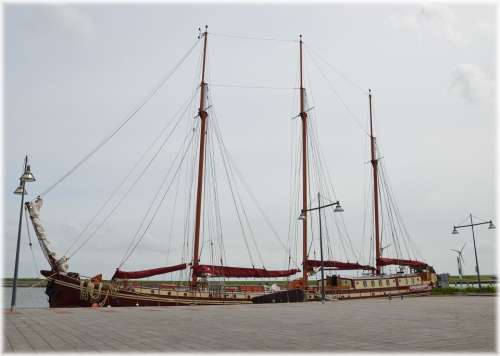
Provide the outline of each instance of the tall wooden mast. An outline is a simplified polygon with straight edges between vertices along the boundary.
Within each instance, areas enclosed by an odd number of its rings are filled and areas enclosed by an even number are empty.
[[[305,89],[303,86],[303,64],[302,35],[300,35],[300,111],[300,115],[302,123],[302,168],[303,192],[302,196],[303,200],[302,205],[302,211],[305,212],[308,208],[307,199],[307,192],[308,188],[307,177],[308,168],[307,161],[307,114],[304,109]],[[303,285],[306,289],[308,282],[308,269],[309,271],[307,260],[308,260],[307,249],[307,214],[304,212],[302,222],[303,236]]]
[[[196,288],[198,274],[197,276],[196,268],[199,263],[199,247],[201,224],[201,217],[204,174],[205,150],[206,124],[206,119],[208,115],[205,109],[206,84],[205,81],[205,71],[208,30],[208,26],[205,26],[205,31],[203,34],[204,39],[203,56],[202,71],[200,89],[200,95],[199,116],[201,120],[200,135],[199,158],[198,173],[196,202],[195,223],[194,247],[193,254],[192,286]]]
[[[380,247],[379,204],[378,174],[378,161],[376,158],[376,140],[373,131],[372,104],[372,100],[371,89],[369,89],[369,102],[370,124],[371,155],[371,160],[373,175],[373,179],[374,217],[375,239],[376,274],[380,274],[379,260],[381,256]]]

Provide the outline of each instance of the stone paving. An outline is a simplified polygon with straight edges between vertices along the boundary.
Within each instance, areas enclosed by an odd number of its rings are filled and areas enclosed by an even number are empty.
[[[305,303],[215,306],[61,309],[19,309],[13,314],[4,309],[3,352],[46,352],[57,351],[76,352],[159,351],[182,352],[211,351],[265,351],[284,352],[288,351],[311,352],[389,351],[393,352],[480,351],[492,352],[496,350],[496,298],[484,296],[455,296],[451,297],[408,297],[404,299],[374,299],[326,302],[323,306],[320,302]]]

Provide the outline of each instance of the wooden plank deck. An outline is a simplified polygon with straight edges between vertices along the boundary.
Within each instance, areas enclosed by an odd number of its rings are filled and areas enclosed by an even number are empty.
[[[87,352],[146,351],[283,351],[324,351],[337,352],[368,351],[376,352],[387,351],[397,352],[412,351],[418,352],[455,351],[496,351],[496,298],[481,296],[447,297],[410,297],[403,299],[382,299],[339,301],[322,303],[272,304],[223,306],[149,307],[132,308],[44,309],[18,309],[14,314],[4,309],[3,352],[43,352],[64,351]]]

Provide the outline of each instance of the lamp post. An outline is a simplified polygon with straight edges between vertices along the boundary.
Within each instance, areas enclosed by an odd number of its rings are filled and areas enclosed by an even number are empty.
[[[28,156],[25,156],[23,174],[20,178],[20,184],[13,193],[17,195],[21,195],[21,203],[19,220],[16,253],[14,274],[12,294],[11,303],[11,313],[15,310],[16,297],[17,285],[18,272],[19,258],[20,246],[21,232],[23,212],[24,201],[24,197],[27,193],[25,186],[25,182],[31,182],[36,181],[30,169],[30,165],[28,165]]]
[[[325,297],[324,274],[324,263],[323,254],[322,231],[321,209],[335,205],[334,212],[342,212],[345,210],[341,206],[339,201],[321,206],[321,197],[319,192],[318,194],[318,207],[308,209],[304,210],[305,209],[301,210],[301,215],[300,213],[299,219],[303,220],[306,216],[306,212],[315,211],[313,210],[318,210],[319,222],[320,249],[320,254],[321,262],[320,266],[321,272],[321,289],[322,303],[325,303]]]
[[[472,214],[470,212],[470,219],[471,223],[466,225],[454,226],[453,227],[452,234],[456,235],[456,234],[460,233],[456,230],[460,228],[471,227],[473,240],[474,249],[476,265],[476,271],[478,279],[478,285],[481,289],[481,285],[479,267],[477,253],[476,245],[475,241],[474,226],[489,224],[488,230],[489,229],[495,229],[495,225],[493,224],[492,220],[490,220],[486,222],[474,223],[472,218]]]

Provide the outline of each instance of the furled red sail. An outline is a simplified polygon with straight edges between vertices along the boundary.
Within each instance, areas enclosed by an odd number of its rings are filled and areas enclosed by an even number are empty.
[[[379,258],[378,261],[378,265],[380,266],[395,265],[406,266],[416,268],[426,268],[428,265],[424,262],[419,261],[415,260],[411,260],[392,258]]]
[[[375,268],[371,266],[367,265],[362,265],[358,263],[354,263],[337,261],[330,260],[328,261],[323,261],[323,265],[324,267],[335,268],[339,270],[375,270]],[[317,260],[307,260],[307,263],[309,267],[321,267],[321,261]]]
[[[122,271],[117,268],[112,278],[113,279],[135,279],[144,278],[157,275],[162,274],[168,273],[180,270],[186,269],[186,264],[184,263],[178,265],[158,268],[131,272]]]
[[[299,272],[301,271],[297,269],[285,270],[270,270],[254,268],[232,267],[223,266],[205,265],[197,265],[195,268],[195,272],[200,273],[204,273],[212,275],[210,276],[223,277],[233,277],[237,278],[254,277],[259,277],[263,278],[270,277],[287,277]]]

